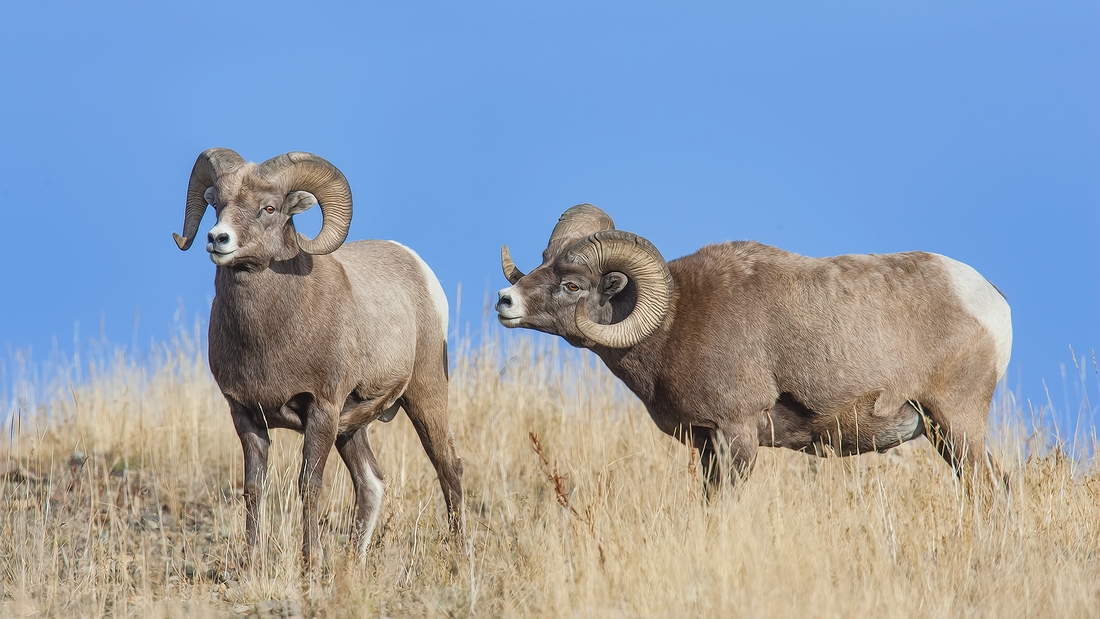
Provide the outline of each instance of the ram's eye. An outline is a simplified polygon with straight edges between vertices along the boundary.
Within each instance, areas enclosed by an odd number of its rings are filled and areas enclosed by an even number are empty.
[[[571,282],[568,282],[564,284],[564,286],[568,291],[573,292],[577,292],[580,288],[576,284]]]
[[[264,211],[269,214],[273,214],[276,210],[274,206],[268,206],[264,207]]]

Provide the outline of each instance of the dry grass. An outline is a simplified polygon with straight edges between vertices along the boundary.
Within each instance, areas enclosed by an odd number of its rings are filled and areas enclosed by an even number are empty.
[[[275,432],[265,526],[267,564],[255,575],[235,568],[244,540],[240,450],[224,403],[194,345],[177,341],[141,364],[120,356],[89,368],[81,381],[33,379],[13,391],[14,428],[0,443],[0,596],[0,616],[430,615],[649,616],[1073,616],[1100,615],[1100,475],[1095,464],[1024,431],[1022,416],[1007,397],[998,401],[998,456],[1013,475],[1011,507],[976,513],[943,463],[923,439],[883,456],[819,459],[787,451],[764,449],[750,482],[707,503],[702,500],[698,468],[690,451],[657,431],[642,407],[594,358],[537,335],[458,351],[452,375],[452,421],[463,460],[471,545],[465,554],[448,545],[439,486],[406,417],[370,428],[388,482],[383,512],[365,570],[348,563],[347,541],[352,513],[351,485],[338,457],[329,462],[325,497],[326,583],[314,598],[303,597],[298,578],[300,511],[295,487],[301,438],[291,432]]]

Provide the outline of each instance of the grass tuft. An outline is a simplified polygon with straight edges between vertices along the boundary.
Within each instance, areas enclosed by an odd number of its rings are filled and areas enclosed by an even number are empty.
[[[1011,503],[993,511],[976,510],[929,443],[922,438],[882,455],[820,459],[788,451],[763,449],[750,481],[705,502],[695,453],[657,431],[641,404],[590,354],[570,349],[554,338],[524,336],[459,345],[452,372],[451,407],[457,445],[464,462],[470,548],[462,554],[448,542],[444,507],[434,473],[406,416],[369,429],[387,482],[383,509],[365,568],[354,565],[348,552],[353,500],[350,482],[334,451],[322,497],[326,577],[319,594],[304,598],[299,581],[300,507],[295,487],[302,438],[286,431],[273,432],[262,568],[253,574],[238,569],[244,547],[241,452],[227,410],[198,348],[187,342],[170,343],[140,362],[119,354],[65,374],[82,380],[25,380],[15,388],[0,456],[0,616],[344,616],[348,615],[701,616],[1098,616],[1100,610],[1100,481],[1092,445],[1056,440],[1006,393],[994,405],[992,448],[1012,479]]]

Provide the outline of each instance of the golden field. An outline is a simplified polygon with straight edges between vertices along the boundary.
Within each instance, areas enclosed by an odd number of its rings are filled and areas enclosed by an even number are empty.
[[[592,355],[545,336],[506,334],[504,341],[485,336],[477,349],[459,345],[452,364],[451,419],[465,467],[468,548],[449,544],[439,484],[406,417],[370,427],[372,441],[386,476],[386,496],[366,568],[351,564],[347,543],[353,512],[350,480],[334,451],[326,473],[323,528],[327,568],[321,589],[304,595],[299,581],[300,511],[296,487],[301,437],[291,432],[275,431],[264,525],[265,564],[254,573],[237,568],[244,544],[241,451],[226,408],[192,336],[163,345],[139,361],[116,353],[93,362],[70,360],[69,370],[44,379],[8,363],[10,423],[0,441],[0,616],[424,616],[1077,617],[1100,616],[1100,478],[1090,429],[1076,431],[1071,442],[1030,430],[1039,411],[999,394],[992,414],[991,448],[1011,476],[1011,500],[977,510],[925,438],[883,455],[823,458],[764,448],[750,481],[705,502],[693,452],[658,431],[641,405]]]

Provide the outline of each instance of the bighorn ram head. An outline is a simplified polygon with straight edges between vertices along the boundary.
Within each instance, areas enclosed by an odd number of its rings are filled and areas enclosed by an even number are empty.
[[[501,251],[502,269],[512,286],[500,291],[497,307],[501,324],[508,328],[524,327],[562,336],[575,345],[586,342],[613,348],[631,347],[651,335],[661,324],[669,310],[673,289],[672,277],[661,254],[648,240],[631,233],[615,230],[611,217],[590,203],[571,207],[562,215],[548,242],[541,265],[527,275],[516,267],[505,244]]]
[[[206,248],[213,262],[220,266],[263,266],[274,260],[293,258],[300,250],[310,254],[326,254],[335,251],[346,239],[352,215],[351,189],[343,174],[325,159],[309,153],[292,152],[272,158],[261,164],[248,163],[232,149],[212,148],[200,154],[192,170],[188,187],[183,235],[172,234],[180,250],[187,250],[192,244],[208,204],[215,207],[219,221],[208,234]],[[323,220],[321,229],[316,238],[310,239],[295,232],[292,216],[307,210],[315,204],[320,204]]]

